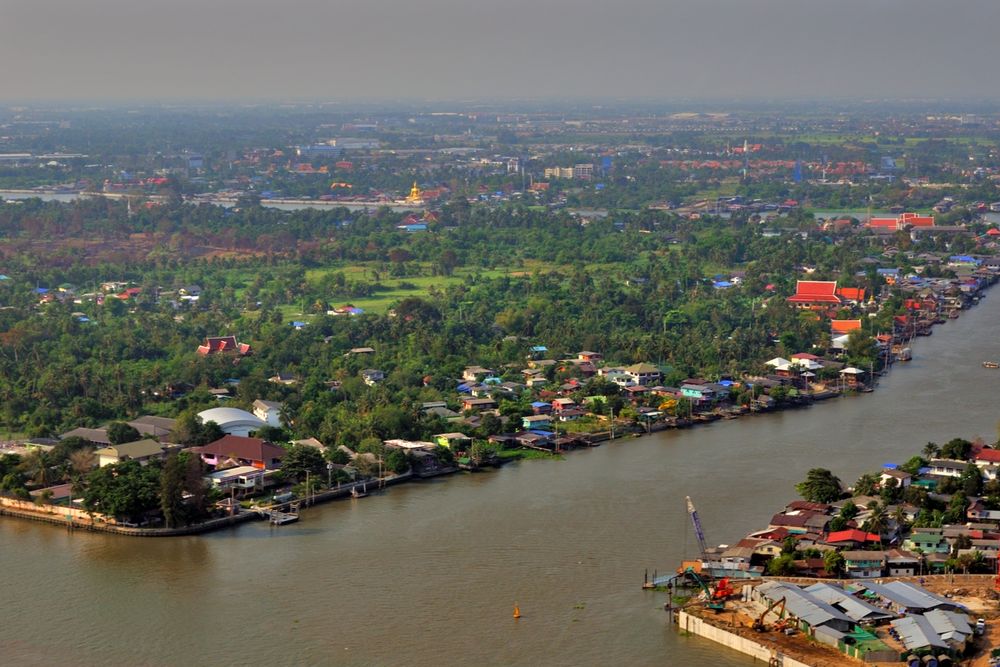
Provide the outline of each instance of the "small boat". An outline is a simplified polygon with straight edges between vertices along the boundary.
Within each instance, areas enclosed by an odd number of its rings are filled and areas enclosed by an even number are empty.
[[[1000,362],[992,361],[983,361],[981,365],[985,368],[994,369],[1000,368]]]
[[[517,619],[521,618],[521,613],[518,605],[515,602],[513,613],[513,619]]]
[[[359,491],[358,487],[353,487],[351,491],[352,498],[362,498],[368,495],[365,486]]]

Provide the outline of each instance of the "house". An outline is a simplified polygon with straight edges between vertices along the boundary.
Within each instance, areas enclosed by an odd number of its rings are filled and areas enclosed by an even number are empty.
[[[120,463],[129,460],[133,460],[145,465],[151,460],[163,458],[165,454],[164,447],[157,441],[150,439],[145,439],[137,441],[104,447],[95,451],[99,467]]]
[[[44,502],[53,505],[69,505],[72,499],[73,494],[72,490],[73,484],[60,484],[30,491],[29,494],[32,500],[36,502]]]
[[[983,448],[973,456],[973,463],[982,469],[992,468],[1000,465],[1000,450],[989,448]]]
[[[886,564],[886,553],[882,551],[841,551],[844,561],[844,568],[849,578],[870,578],[883,576],[883,572]]]
[[[128,422],[127,423],[138,431],[142,435],[161,439],[165,436],[169,436],[175,428],[176,420],[169,418],[149,415],[145,415]]]
[[[252,411],[254,415],[265,422],[270,426],[279,428],[282,427],[281,412],[284,405],[280,402],[270,401],[258,399],[252,403]]]
[[[109,445],[110,441],[105,428],[96,429],[92,428],[79,427],[60,435],[59,438],[64,439],[72,437],[78,437],[95,444],[102,445]]]
[[[830,321],[831,329],[831,335],[834,336],[846,335],[855,330],[860,330],[862,327],[862,321],[859,319],[854,319],[842,320],[836,319]]]
[[[577,408],[570,408],[559,411],[559,421],[564,422],[575,421],[582,418],[587,414],[584,410]]]
[[[536,415],[526,416],[522,418],[522,428],[526,430],[537,429],[547,429],[551,426],[552,420],[551,415],[542,414]]]
[[[240,466],[212,472],[202,478],[212,487],[224,493],[233,493],[238,496],[245,495],[263,487],[265,470],[251,466]]]
[[[292,445],[303,447],[312,447],[322,452],[327,450],[325,445],[315,437],[311,437],[303,439],[290,441]]]
[[[888,576],[894,577],[899,576],[912,576],[917,575],[920,570],[921,562],[920,558],[914,554],[898,549],[891,549],[887,554]]]
[[[660,382],[662,378],[662,374],[657,367],[647,363],[637,363],[623,369],[624,373],[631,377],[634,385],[654,386]]]
[[[378,369],[364,369],[360,374],[366,385],[373,386],[384,380],[387,374],[383,371]]]
[[[238,343],[235,336],[220,336],[218,337],[206,337],[205,342],[197,348],[197,353],[202,356],[213,354],[233,354],[237,356],[247,356],[253,353],[250,344]]]
[[[552,412],[558,413],[564,410],[575,408],[577,405],[573,399],[566,397],[560,397],[562,398],[557,398],[552,401]]]
[[[961,477],[966,470],[969,464],[964,461],[951,460],[947,459],[932,459],[928,465],[929,469],[928,474],[949,477]]]
[[[471,366],[464,369],[462,377],[465,382],[470,383],[477,383],[481,382],[486,378],[496,374],[493,370],[479,366]]]
[[[547,402],[540,401],[536,401],[531,403],[532,412],[536,415],[546,415],[552,413],[552,404]]]
[[[243,466],[251,466],[258,469],[265,470],[278,468],[286,453],[284,449],[262,439],[232,435],[227,435],[220,439],[201,447],[195,447],[190,450],[199,454],[205,463],[215,467],[232,463]]]
[[[903,549],[909,552],[914,552],[918,550],[924,554],[950,554],[950,546],[941,529],[925,528],[919,528],[914,530],[902,543]]]
[[[899,488],[905,488],[909,487],[912,481],[912,475],[902,470],[896,469],[885,469],[881,472],[880,479],[880,485],[885,485],[890,479],[895,480],[896,486]]]
[[[794,306],[807,309],[824,308],[842,305],[842,300],[837,294],[837,281],[808,281],[798,280],[796,287],[796,293],[792,296],[788,297],[787,301]]]
[[[496,409],[497,405],[496,401],[492,398],[476,398],[471,397],[462,399],[462,407],[463,411],[470,410],[475,412]]]
[[[881,540],[879,535],[856,529],[847,529],[829,533],[824,541],[825,543],[840,547],[850,547],[859,548],[871,544],[878,544]]]
[[[601,353],[590,351],[585,351],[577,352],[577,360],[587,362],[593,363],[595,364],[603,360],[603,356]]]
[[[349,355],[370,354],[376,353],[374,349],[370,347],[357,347],[349,350],[347,354]]]

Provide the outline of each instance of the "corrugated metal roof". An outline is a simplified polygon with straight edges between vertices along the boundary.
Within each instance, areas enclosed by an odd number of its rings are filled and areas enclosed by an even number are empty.
[[[904,645],[907,650],[917,650],[932,647],[946,649],[950,648],[938,635],[931,624],[922,616],[914,615],[905,617],[892,621],[891,625],[897,630]]]
[[[955,613],[942,610],[932,610],[923,615],[926,619],[941,638],[946,641],[953,640],[961,643],[964,639],[973,634],[972,628],[970,627],[966,618],[960,614]]]
[[[834,585],[823,583],[819,583],[806,588],[805,591],[816,598],[836,607],[841,610],[849,617],[857,623],[863,620],[886,619],[895,617],[895,615],[852,596],[842,589]]]
[[[934,609],[941,606],[951,606],[964,609],[965,607],[953,601],[933,594],[918,586],[898,581],[883,584],[885,585],[867,582],[863,584],[869,590],[899,606],[911,609]]]
[[[845,623],[849,626],[853,625],[853,620],[832,606],[813,596],[796,586],[774,582],[770,582],[760,585],[757,589],[771,601],[786,597],[786,612],[814,627],[827,624],[832,622]]]

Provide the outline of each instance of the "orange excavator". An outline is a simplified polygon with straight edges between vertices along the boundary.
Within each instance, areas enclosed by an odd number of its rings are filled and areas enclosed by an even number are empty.
[[[725,577],[717,582],[712,592],[712,599],[724,601],[735,595],[736,591],[732,586],[728,577]]]
[[[769,628],[765,625],[764,620],[768,613],[774,611],[778,617],[780,622],[781,616],[784,611],[787,598],[783,597],[779,599],[771,602],[771,603],[758,618],[755,619],[752,626],[752,629],[757,632],[765,632]]]

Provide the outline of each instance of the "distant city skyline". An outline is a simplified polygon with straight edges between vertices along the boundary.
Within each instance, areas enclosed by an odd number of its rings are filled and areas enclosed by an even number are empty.
[[[592,0],[512,0],[500,4],[473,0],[293,0],[282,3],[253,0],[163,0],[154,3],[131,0],[5,0],[0,15],[0,103],[58,100],[335,100],[515,98],[550,99],[753,99],[924,98],[997,99],[993,34],[1000,23],[1000,3],[992,0],[624,0],[597,3]]]

